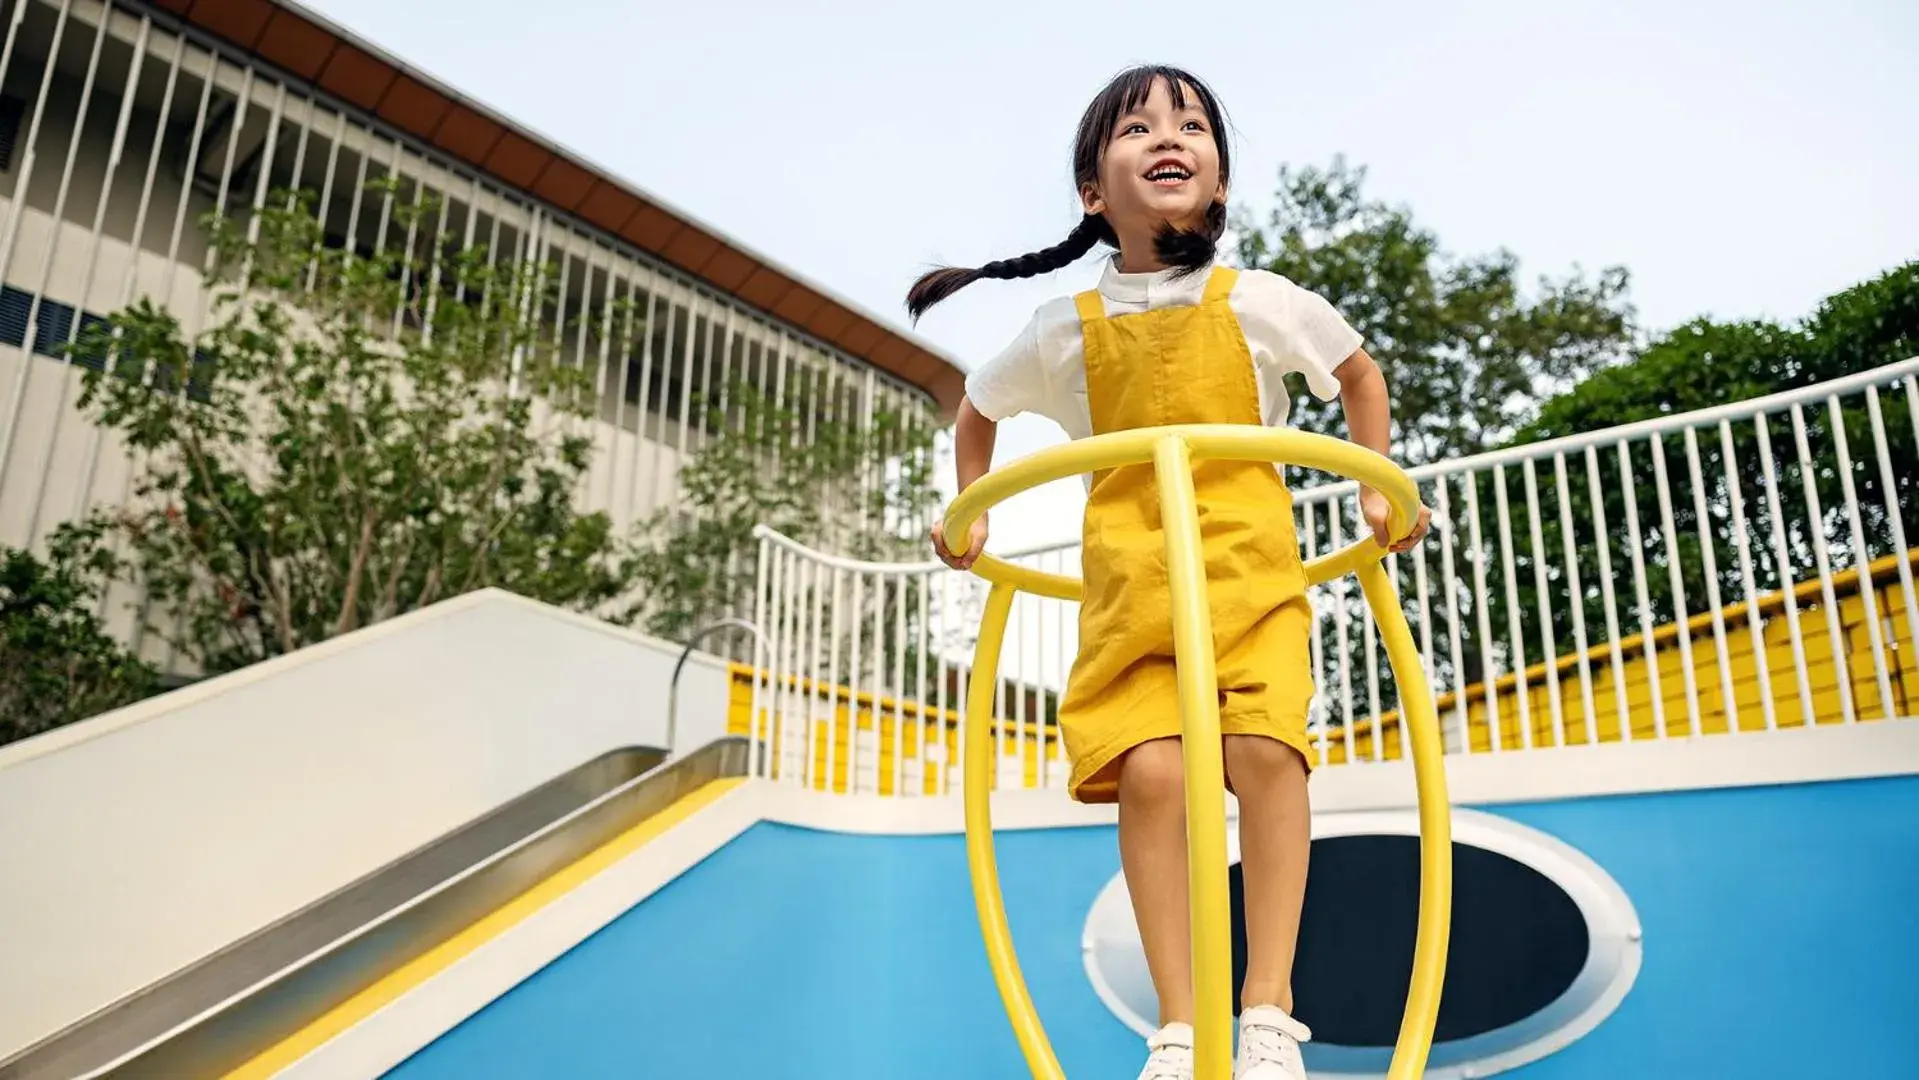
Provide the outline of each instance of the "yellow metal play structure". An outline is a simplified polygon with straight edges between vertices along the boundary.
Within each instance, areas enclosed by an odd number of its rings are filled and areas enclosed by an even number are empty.
[[[1227,1080],[1232,1056],[1231,917],[1227,873],[1223,767],[1211,627],[1191,466],[1196,459],[1288,463],[1347,476],[1387,495],[1397,531],[1417,513],[1419,494],[1413,481],[1388,459],[1347,441],[1292,430],[1233,425],[1188,425],[1113,432],[1041,451],[987,474],[954,500],[945,518],[945,535],[964,538],[981,514],[1013,495],[1044,483],[1106,469],[1149,462],[1155,467],[1166,537],[1183,736],[1191,906],[1191,947],[1196,999],[1195,1047],[1197,1080]],[[1451,828],[1437,715],[1418,649],[1382,561],[1385,551],[1370,537],[1306,564],[1309,583],[1317,584],[1354,573],[1372,610],[1401,694],[1415,772],[1421,834],[1420,912],[1408,998],[1388,1076],[1393,1080],[1421,1077],[1431,1048],[1446,963],[1451,903]],[[972,667],[964,764],[964,802],[969,867],[985,948],[1011,1024],[1035,1079],[1065,1080],[1021,975],[1004,909],[990,816],[993,693],[1009,611],[1018,590],[1066,600],[1079,600],[1083,582],[980,556],[972,570],[992,584]]]

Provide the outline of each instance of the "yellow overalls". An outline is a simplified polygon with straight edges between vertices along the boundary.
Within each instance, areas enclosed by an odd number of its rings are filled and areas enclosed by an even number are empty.
[[[1148,740],[1181,735],[1166,558],[1152,463],[1098,472],[1090,490],[1083,528],[1082,573],[1086,589],[1079,622],[1079,648],[1060,707],[1059,725],[1072,768],[1069,791],[1081,803],[1117,800],[1117,762],[1126,751]],[[1222,733],[1266,735],[1294,747],[1311,766],[1305,723],[1313,686],[1308,642],[1312,624],[1289,491],[1273,466],[1256,462],[1202,461],[1194,473],[1216,656]],[[1228,302],[1237,272],[1215,267],[1200,303],[1107,318],[1097,290],[1075,297],[1083,332],[1088,403],[1093,433],[1176,424],[1262,424],[1253,364],[1242,330]]]

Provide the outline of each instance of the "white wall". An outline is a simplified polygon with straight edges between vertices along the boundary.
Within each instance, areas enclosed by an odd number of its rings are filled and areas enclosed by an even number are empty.
[[[0,994],[0,1058],[348,882],[567,769],[619,745],[662,743],[668,682],[677,647],[491,590],[461,598],[250,669],[0,749]],[[723,733],[728,685],[723,663],[700,655],[682,677],[679,751],[693,748]]]

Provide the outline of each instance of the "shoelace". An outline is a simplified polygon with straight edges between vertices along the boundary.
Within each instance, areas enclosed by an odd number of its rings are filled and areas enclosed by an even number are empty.
[[[1242,1028],[1241,1037],[1242,1053],[1287,1064],[1293,1040],[1283,1032],[1275,1028],[1259,1024],[1248,1024]]]
[[[1191,1075],[1193,1067],[1193,1051],[1188,1046],[1167,1045],[1153,1051],[1147,1062],[1147,1068],[1140,1080],[1184,1080]]]

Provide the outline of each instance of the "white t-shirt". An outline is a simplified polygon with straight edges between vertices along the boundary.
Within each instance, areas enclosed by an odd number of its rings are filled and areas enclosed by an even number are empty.
[[[1362,338],[1324,298],[1273,272],[1241,269],[1228,300],[1246,338],[1253,365],[1262,419],[1268,427],[1286,426],[1292,401],[1282,379],[1287,372],[1303,374],[1309,391],[1322,400],[1332,400],[1340,391],[1335,369],[1361,346]],[[1080,319],[1073,296],[1065,296],[1044,303],[1018,336],[996,357],[968,375],[965,392],[975,408],[988,419],[998,422],[1029,411],[1057,422],[1072,440],[1092,435]],[[1127,274],[1117,270],[1117,256],[1107,262],[1098,287],[1108,317],[1200,302],[1211,267],[1177,279],[1170,271]]]

